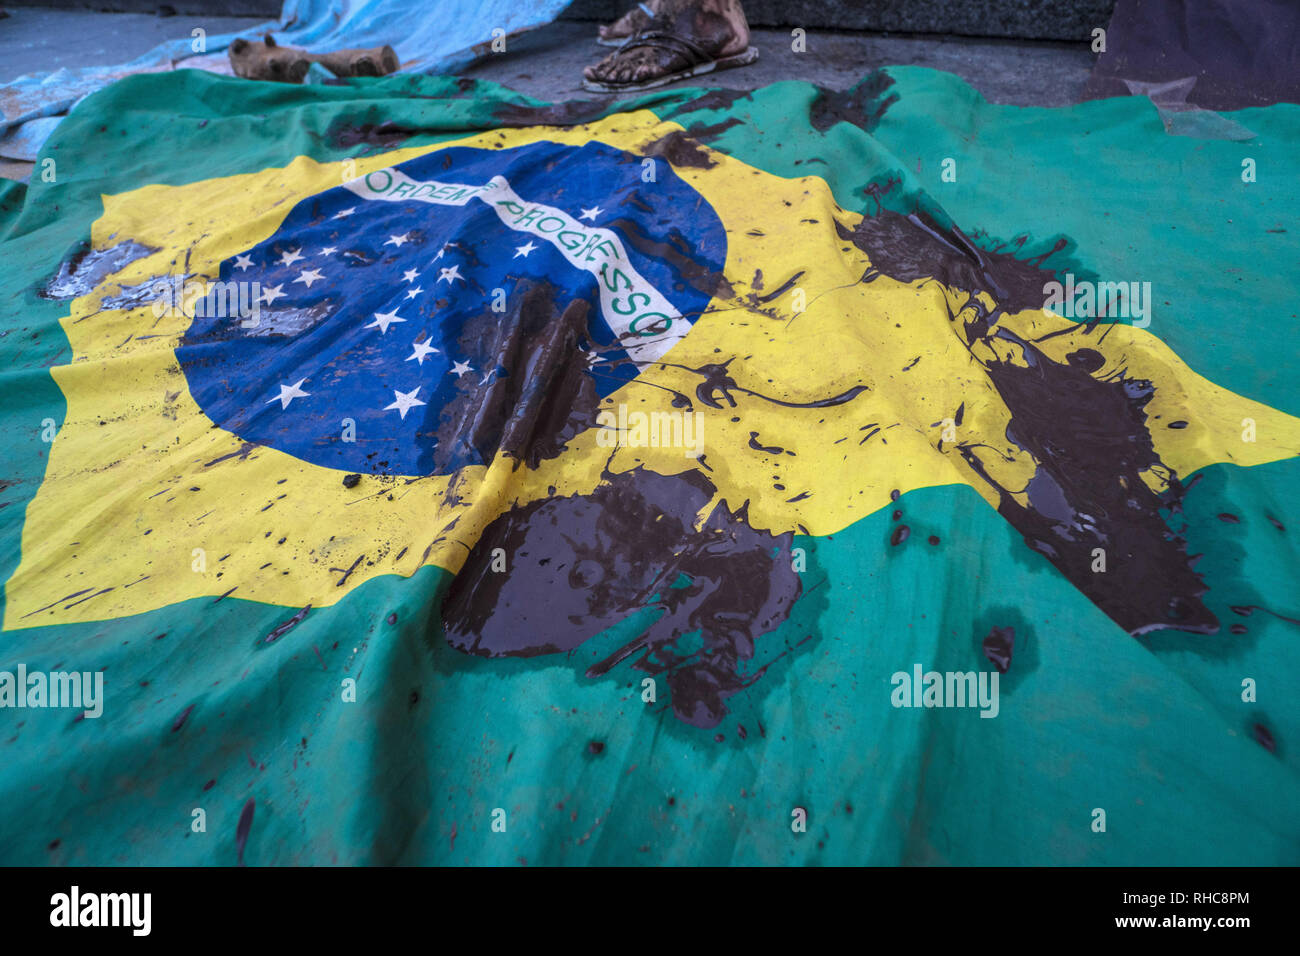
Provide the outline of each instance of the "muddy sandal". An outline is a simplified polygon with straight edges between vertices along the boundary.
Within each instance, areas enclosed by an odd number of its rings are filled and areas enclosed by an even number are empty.
[[[688,78],[722,69],[738,67],[754,63],[758,58],[758,49],[752,45],[740,53],[715,59],[695,42],[679,34],[653,29],[638,34],[620,45],[620,52],[646,47],[662,50],[677,57],[686,66],[657,77],[639,81],[611,82],[583,79],[581,86],[588,91],[608,93],[649,90]]]
[[[612,37],[608,38],[602,37],[598,34],[596,40],[597,44],[609,47],[620,47],[639,32],[636,28],[630,33],[624,36]],[[641,2],[636,5],[641,12],[645,14],[647,21],[653,21],[655,16],[653,11],[646,2]],[[625,16],[630,16],[633,11],[629,11]]]

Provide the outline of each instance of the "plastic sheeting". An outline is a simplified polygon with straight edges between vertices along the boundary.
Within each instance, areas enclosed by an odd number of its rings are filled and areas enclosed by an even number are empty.
[[[0,87],[0,156],[32,161],[56,123],[32,124],[33,120],[63,114],[85,96],[125,76],[193,66],[229,75],[227,57],[210,55],[223,52],[236,37],[259,37],[271,31],[279,43],[319,52],[348,47],[363,48],[388,44],[398,53],[405,71],[436,73],[455,70],[489,49],[493,39],[505,38],[550,22],[567,4],[567,0],[478,0],[473,5],[437,0],[286,0],[279,20],[243,32],[168,42],[125,65],[61,70],[24,76]]]

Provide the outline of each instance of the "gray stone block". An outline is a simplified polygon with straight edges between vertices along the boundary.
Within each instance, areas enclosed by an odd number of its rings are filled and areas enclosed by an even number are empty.
[[[802,27],[808,30],[847,29],[872,31],[1077,41],[1090,39],[1092,29],[1107,26],[1116,0],[742,0],[748,22],[755,27]],[[635,0],[576,0],[562,16],[567,19],[592,19],[610,22],[631,7]]]

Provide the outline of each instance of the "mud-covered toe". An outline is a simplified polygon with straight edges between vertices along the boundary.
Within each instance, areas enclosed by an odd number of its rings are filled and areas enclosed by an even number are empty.
[[[613,93],[631,91],[649,90],[718,70],[740,67],[756,62],[759,57],[759,50],[752,45],[740,53],[714,59],[706,56],[676,70],[657,76],[638,81],[614,82],[584,79],[581,84],[582,88],[591,92]],[[632,48],[632,41],[626,41],[627,48]]]

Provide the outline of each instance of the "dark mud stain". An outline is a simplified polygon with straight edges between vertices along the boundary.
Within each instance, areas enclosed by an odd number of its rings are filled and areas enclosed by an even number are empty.
[[[352,488],[357,486],[361,479],[361,475],[354,473],[343,476],[342,483],[345,488]]]
[[[743,121],[738,117],[731,117],[723,121],[711,125],[707,125],[701,122],[692,123],[686,130],[687,134],[692,138],[701,142],[711,142],[727,130],[738,125],[742,125]]]
[[[491,381],[485,384],[468,375],[442,412],[437,428],[438,442],[431,455],[438,474],[451,470],[451,464],[472,450],[485,465],[501,452],[536,469],[540,461],[558,456],[572,437],[595,425],[598,397],[578,342],[591,339],[587,326],[588,302],[575,299],[559,312],[555,300],[555,288],[548,283],[520,280],[505,314],[487,312],[466,322],[458,345],[476,360],[475,368],[497,370]]]
[[[855,386],[839,394],[823,399],[802,403],[777,399],[739,385],[728,370],[732,359],[720,364],[711,363],[695,368],[684,366],[674,366],[700,375],[704,380],[696,387],[696,398],[710,408],[722,408],[723,400],[731,407],[736,407],[736,402],[733,393],[746,394],[777,405],[794,408],[820,408],[831,407],[846,403],[869,389],[866,385]]]
[[[762,445],[758,440],[759,433],[751,430],[748,445],[752,449],[770,454],[778,455],[784,454],[786,450],[783,447]]]
[[[847,122],[869,133],[875,129],[890,106],[899,99],[898,94],[889,92],[895,81],[884,72],[877,70],[869,74],[855,86],[845,91],[835,91],[819,87],[819,93],[809,108],[809,119],[814,128],[824,133],[837,123]]]
[[[255,449],[262,447],[256,443],[248,442],[243,442],[238,450],[218,457],[205,463],[203,467],[207,468],[225,461],[234,459],[245,460]]]
[[[1251,731],[1251,735],[1254,740],[1271,753],[1275,753],[1277,748],[1276,741],[1272,733],[1264,724],[1256,722],[1252,726]]]
[[[1235,613],[1240,616],[1248,617],[1258,610],[1291,624],[1300,625],[1300,620],[1283,615],[1279,613],[1258,605],[1234,605],[1229,608]]]
[[[805,274],[805,270],[799,270],[776,289],[762,296],[755,298],[758,303],[766,303],[778,298],[795,286],[800,278]],[[755,289],[761,291],[761,284],[753,286]]]
[[[432,129],[425,130],[406,126],[390,122],[355,124],[345,119],[339,119],[326,131],[326,140],[336,149],[347,149],[362,146],[375,150],[386,150],[399,147],[412,137],[423,133],[433,135],[439,131]]]
[[[999,497],[998,511],[1023,535],[1028,546],[1046,557],[1089,599],[1134,636],[1166,628],[1207,634],[1218,632],[1219,621],[1201,599],[1207,590],[1187,553],[1185,540],[1172,530],[1162,513],[1179,514],[1185,490],[1176,473],[1162,462],[1154,449],[1145,409],[1156,392],[1153,382],[1129,377],[1122,368],[1101,376],[1100,354],[1091,349],[1075,350],[1064,363],[1051,359],[1036,346],[998,325],[1002,314],[1043,307],[1043,285],[1055,276],[1043,263],[1068,243],[1060,238],[1050,251],[1021,261],[1012,254],[980,248],[955,227],[943,227],[922,211],[905,216],[885,208],[850,230],[837,224],[841,237],[852,241],[869,256],[875,269],[863,281],[882,273],[904,282],[932,279],[971,295],[962,314],[973,317],[952,327],[982,366],[1012,417],[1005,438],[1035,459],[1036,470],[1025,489],[1004,489],[989,475],[982,456],[998,452],[960,443],[957,449],[969,466]],[[1164,478],[1166,491],[1153,492],[1141,477],[1148,472]],[[1104,553],[1106,572],[1092,571],[1098,553]],[[992,311],[974,297],[982,291],[994,300]],[[1090,335],[1095,325],[1075,327]]]
[[[647,145],[645,149],[645,155],[663,157],[674,166],[704,169],[715,167],[718,163],[688,132],[674,131]]]
[[[898,546],[908,539],[910,535],[910,528],[906,525],[900,525],[892,531],[890,538],[890,542],[892,546]]]
[[[713,111],[727,111],[737,102],[741,100],[752,100],[752,93],[748,91],[721,89],[716,89],[709,91],[682,104],[668,114],[666,118],[671,118],[682,114],[706,110]]]
[[[587,750],[591,755],[599,755],[605,750],[605,745],[602,741],[593,740],[588,743]]]
[[[791,533],[775,536],[749,526],[747,510],[717,506],[697,532],[696,515],[713,497],[715,488],[699,471],[669,477],[640,469],[607,478],[592,494],[534,502],[503,514],[489,525],[451,586],[442,612],[447,642],[463,652],[490,657],[566,653],[642,608],[655,607],[665,612],[639,636],[586,672],[597,678],[632,657],[632,668],[667,679],[673,712],[684,722],[700,728],[714,728],[727,714],[726,700],[762,675],[742,675],[741,664],[754,656],[756,641],[784,621],[802,588],[790,558]],[[492,552],[499,547],[511,556],[511,574],[492,573]],[[698,632],[703,646],[692,650],[678,645],[683,636]]]
[[[665,239],[649,236],[632,220],[620,218],[606,224],[611,228],[616,228],[635,249],[647,257],[668,262],[683,280],[697,290],[712,297],[728,299],[734,297],[734,291],[722,272],[713,272],[699,260],[693,247],[680,231],[674,228]]]
[[[1021,260],[1012,253],[981,248],[957,227],[943,227],[922,210],[905,216],[889,209],[882,209],[874,215],[864,217],[853,230],[836,221],[839,238],[852,242],[867,255],[874,270],[903,283],[932,278],[950,287],[975,293],[986,292],[996,300],[1001,311],[1009,313],[1042,308],[1045,300],[1044,285],[1056,278],[1056,272],[1044,265],[1047,258],[1067,245],[1065,239],[1058,239],[1050,252]]]
[[[1152,382],[1129,378],[1120,371],[1101,379],[1076,366],[1051,360],[1036,347],[1002,328],[996,337],[1014,344],[1023,362],[991,360],[984,366],[1011,415],[1006,438],[1032,456],[1038,467],[1025,489],[1027,506],[990,478],[976,449],[958,446],[965,461],[1000,495],[999,512],[1024,535],[1029,547],[1045,556],[1083,593],[1133,636],[1167,628],[1207,634],[1218,632],[1218,620],[1200,598],[1207,590],[1187,554],[1185,541],[1171,530],[1161,511],[1179,512],[1184,491],[1175,473],[1159,460],[1146,425],[1146,407],[1156,391]],[[1140,477],[1147,471],[1168,476],[1168,491],[1157,494]],[[1105,555],[1106,572],[1092,571],[1098,548]]]
[[[1002,674],[1007,673],[1011,663],[1015,640],[1015,627],[999,627],[995,626],[983,640],[982,647],[984,655],[996,668]]]
[[[175,733],[181,730],[190,714],[194,709],[195,705],[191,704],[176,718],[171,728],[171,732]]]
[[[131,263],[157,252],[157,248],[149,247],[131,240],[127,240],[111,247],[100,249],[92,249],[86,244],[61,264],[57,273],[37,292],[42,299],[67,300],[89,294],[107,277],[121,270]]]
[[[255,807],[255,800],[250,798],[244,806],[238,821],[235,840],[238,853],[238,865],[244,866],[243,855],[251,829]]]
[[[272,630],[262,639],[261,643],[266,644],[274,643],[279,638],[302,622],[311,610],[312,605],[308,604],[299,611],[288,620]]]
[[[615,100],[611,97],[598,100],[573,100],[538,106],[530,106],[523,104],[503,104],[494,111],[492,119],[495,127],[572,126],[592,122],[605,116]]]

